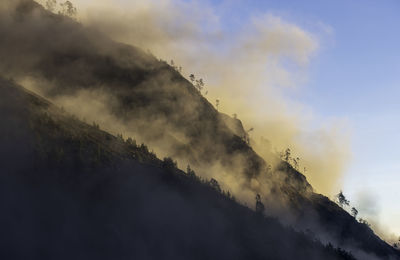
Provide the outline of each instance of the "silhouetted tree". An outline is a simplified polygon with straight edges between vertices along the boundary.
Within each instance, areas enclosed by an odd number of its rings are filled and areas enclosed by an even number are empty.
[[[198,79],[200,80],[196,80],[196,82],[195,87],[199,90],[197,91],[201,92],[204,86],[204,83],[202,79]]]
[[[358,211],[355,207],[352,207],[351,211],[352,215],[355,219],[357,219]]]
[[[291,157],[290,158],[291,152],[289,148],[287,148],[284,153],[283,156],[283,160],[286,160],[284,161],[289,162]]]
[[[121,141],[124,141],[123,135],[121,134],[117,134],[117,138]]]
[[[264,212],[265,208],[264,204],[261,201],[261,197],[258,193],[256,196],[256,212],[262,214]]]
[[[92,124],[94,128],[99,129],[100,129],[99,123],[98,125],[94,120],[93,123],[94,124]]]
[[[220,100],[218,99],[216,99],[216,108],[218,112],[219,110]]]
[[[171,159],[173,158],[167,157],[166,156],[163,160],[162,167],[170,171],[176,168],[177,167],[177,163],[176,162]]]
[[[148,147],[143,143],[142,143],[139,148],[140,148],[141,151],[147,153],[148,153]]]
[[[399,249],[400,247],[400,238],[399,236],[398,242],[393,243],[393,247],[396,249]]]
[[[343,208],[343,206],[349,206],[349,202],[350,204],[349,200],[347,200],[345,196],[341,190],[340,193],[336,195],[339,205]]]
[[[235,200],[234,196],[229,192],[231,191],[227,191],[226,194],[227,197],[232,200]]]
[[[191,169],[190,165],[187,165],[187,172],[186,170],[187,175],[194,178],[196,176],[194,170]]]
[[[293,162],[293,166],[297,171],[299,167],[300,158],[298,157],[297,158],[293,158],[292,160]]]
[[[222,191],[218,182],[218,181],[213,178],[211,178],[209,182],[209,185],[217,191],[220,192]]]
[[[126,141],[127,144],[131,146],[136,146],[136,142],[137,141],[133,140],[130,136]]]
[[[371,226],[367,220],[360,218],[359,221],[359,223],[363,224],[369,228],[371,228]]]
[[[194,74],[190,74],[189,78],[192,83],[196,82],[195,81],[195,77]]]

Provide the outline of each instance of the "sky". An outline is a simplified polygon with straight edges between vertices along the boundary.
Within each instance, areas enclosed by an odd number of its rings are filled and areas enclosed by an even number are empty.
[[[343,178],[343,191],[354,205],[359,208],[360,214],[368,217],[375,218],[393,233],[400,234],[400,164],[399,156],[400,136],[400,35],[397,30],[400,26],[400,1],[390,0],[321,1],[317,0],[295,1],[232,1],[224,3],[226,26],[234,27],[251,14],[258,12],[269,12],[277,15],[316,35],[320,44],[319,49],[310,63],[306,82],[302,83],[301,91],[291,94],[292,98],[309,106],[317,117],[315,124],[318,124],[318,119],[335,118],[345,119],[351,132],[352,157]],[[217,5],[221,5],[222,1],[213,1]]]

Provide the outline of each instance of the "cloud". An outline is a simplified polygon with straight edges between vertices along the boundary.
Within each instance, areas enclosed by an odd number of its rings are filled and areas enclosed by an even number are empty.
[[[237,114],[247,128],[254,127],[255,131],[252,135],[253,145],[262,156],[268,157],[270,153],[264,153],[260,141],[261,136],[270,140],[275,150],[280,151],[290,147],[294,155],[301,158],[301,168],[317,191],[331,195],[339,190],[342,175],[351,156],[350,137],[345,120],[327,119],[319,122],[314,115],[314,111],[306,104],[296,101],[296,97],[300,96],[307,81],[307,68],[318,52],[320,44],[318,36],[279,16],[269,13],[253,16],[243,20],[240,28],[227,28],[216,8],[207,2],[193,1],[167,0],[163,1],[143,0],[138,1],[108,0],[96,1],[78,0],[74,1],[79,11],[79,20],[88,26],[93,27],[116,40],[134,45],[150,51],[165,60],[174,60],[177,65],[183,67],[183,74],[187,76],[192,73],[206,81],[207,97],[214,104],[216,99],[220,99],[220,111],[229,114]],[[315,26],[320,28],[321,22],[317,21]],[[327,24],[323,28],[330,28]]]
[[[382,210],[380,196],[374,192],[370,189],[362,190],[355,194],[355,199],[354,204],[359,212],[359,216],[364,219],[367,220],[373,230],[377,235],[388,243],[391,244],[399,242],[399,236],[394,231],[392,226],[388,223],[383,221],[382,214],[381,216]]]

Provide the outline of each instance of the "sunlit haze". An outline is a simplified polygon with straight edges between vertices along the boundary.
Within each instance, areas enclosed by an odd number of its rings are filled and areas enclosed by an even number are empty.
[[[291,142],[296,138],[309,140],[322,129],[335,137],[342,137],[344,141],[333,141],[344,154],[338,161],[341,165],[334,174],[335,178],[329,178],[333,189],[318,184],[318,177],[309,176],[312,185],[332,198],[341,188],[352,204],[360,208],[360,214],[385,230],[400,234],[400,209],[398,188],[400,183],[400,169],[396,147],[400,141],[398,121],[400,73],[400,61],[397,55],[400,37],[396,30],[400,25],[400,3],[396,1],[336,1],[332,2],[310,1],[159,1],[137,1],[134,5],[128,1],[102,1],[102,3],[81,0],[76,3],[82,6],[82,21],[95,20],[91,14],[94,9],[112,5],[117,2],[128,8],[156,9],[160,6],[180,8],[191,12],[192,18],[182,14],[178,19],[190,19],[186,28],[175,24],[181,31],[194,29],[193,35],[185,36],[163,33],[167,47],[156,44],[148,48],[165,59],[174,59],[178,64],[182,64],[186,73],[197,72],[209,83],[209,101],[221,98],[221,110],[229,114],[237,113],[248,127],[255,126],[254,136],[264,136],[262,122],[256,122],[262,117],[277,113],[304,125],[295,126],[295,133],[287,133]],[[271,35],[267,34],[266,39],[257,38],[257,26],[264,26],[265,30],[276,31],[282,39],[276,46],[268,40]],[[233,81],[243,83],[231,91],[221,88],[220,84],[230,84],[229,80],[218,78],[218,73],[228,73],[232,71],[238,74],[231,76]],[[269,93],[278,91],[279,104],[270,105]],[[259,112],[261,116],[254,116],[252,111],[271,108],[275,111]],[[126,35],[118,35],[122,41],[137,43]],[[244,52],[245,58],[240,56],[245,44],[254,49]],[[248,43],[241,37],[253,37],[258,43]],[[301,152],[313,153],[299,148],[298,157],[308,157]],[[234,49],[238,57],[226,56],[231,54],[226,48]],[[282,140],[277,146],[281,150],[288,140]],[[135,10],[128,9],[124,15],[135,14]],[[318,166],[318,174],[329,170]],[[198,41],[199,47],[186,46]],[[176,22],[173,17],[166,17],[169,22]],[[199,55],[199,49],[210,55]],[[330,168],[329,161],[320,164]],[[250,99],[243,102],[237,100],[244,97]],[[338,151],[333,151],[331,156],[337,156]],[[311,161],[316,156],[308,155]],[[269,51],[275,55],[269,57]]]

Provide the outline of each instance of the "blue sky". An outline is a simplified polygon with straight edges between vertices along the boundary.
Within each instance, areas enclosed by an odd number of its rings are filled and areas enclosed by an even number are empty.
[[[302,87],[301,94],[297,93],[294,99],[311,107],[315,114],[321,118],[337,117],[346,119],[352,132],[352,149],[353,157],[346,172],[343,189],[353,203],[364,210],[366,215],[371,214],[393,232],[400,234],[400,194],[399,190],[400,186],[400,63],[400,1],[386,0],[322,1],[318,0],[296,1],[254,1],[212,1],[222,14],[222,25],[233,31],[252,15],[266,12],[275,14],[295,24],[318,37],[320,45],[319,51],[311,62],[307,81]],[[368,193],[376,199],[373,205],[365,205],[359,195]],[[375,210],[367,210],[371,206]]]

